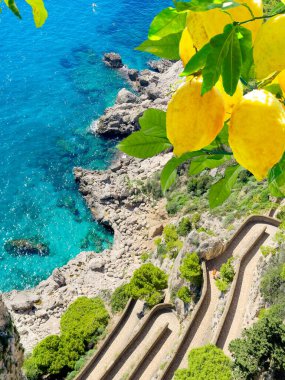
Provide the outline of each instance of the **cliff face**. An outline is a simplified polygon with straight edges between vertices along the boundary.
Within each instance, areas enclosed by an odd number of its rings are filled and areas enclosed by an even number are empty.
[[[20,338],[18,333],[12,322],[12,320],[8,311],[0,295],[0,380],[21,380],[24,378],[22,374],[21,368],[23,363],[24,351],[20,342]]]

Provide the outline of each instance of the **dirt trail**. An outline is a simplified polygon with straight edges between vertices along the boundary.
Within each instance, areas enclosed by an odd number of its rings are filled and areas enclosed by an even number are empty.
[[[214,337],[211,327],[212,322],[219,299],[220,293],[217,288],[211,272],[214,268],[219,270],[221,266],[231,256],[239,258],[246,254],[246,259],[243,261],[234,296],[234,301],[230,309],[229,314],[225,321],[219,341],[220,346],[227,352],[227,346],[229,341],[239,336],[248,299],[251,285],[253,280],[253,275],[259,256],[258,250],[262,244],[269,244],[272,237],[275,234],[278,222],[268,220],[268,223],[256,221],[249,221],[241,228],[228,245],[225,251],[221,256],[206,263],[207,275],[207,291],[195,318],[188,328],[175,356],[170,363],[161,377],[161,380],[171,380],[176,369],[187,367],[187,358],[189,350],[193,348],[202,346],[212,341]]]
[[[127,319],[112,343],[104,353],[97,364],[88,372],[90,373],[87,377],[83,377],[87,380],[99,380],[104,374],[108,366],[112,361],[116,359],[122,348],[126,345],[133,334],[135,329],[139,322],[137,315],[137,313],[141,311],[143,307],[143,302],[138,300],[135,303]]]
[[[220,334],[217,342],[217,346],[223,349],[226,354],[229,355],[228,344],[234,339],[240,337],[243,325],[244,315],[249,301],[250,291],[254,281],[254,272],[261,255],[260,246],[261,244],[258,244],[249,252],[242,262],[233,298]],[[276,227],[272,226],[266,226],[266,234],[263,239],[262,244],[267,245],[270,245],[272,238],[276,232]]]

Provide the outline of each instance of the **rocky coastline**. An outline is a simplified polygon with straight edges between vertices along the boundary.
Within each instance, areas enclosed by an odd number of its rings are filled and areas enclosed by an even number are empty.
[[[162,232],[163,226],[169,222],[163,199],[154,206],[150,199],[137,189],[136,182],[143,181],[156,172],[160,170],[170,157],[170,153],[143,161],[129,158],[119,153],[115,158],[112,166],[106,171],[92,171],[81,168],[75,168],[74,173],[79,189],[92,213],[94,219],[114,230],[114,244],[110,250],[106,250],[99,254],[95,252],[82,252],[62,267],[54,270],[51,276],[32,289],[21,291],[13,291],[3,294],[3,298],[11,314],[26,352],[30,352],[37,343],[48,335],[58,333],[61,316],[71,302],[79,296],[85,295],[90,297],[99,295],[104,298],[123,282],[127,280],[141,263],[140,257],[141,253],[153,249],[153,238]],[[151,65],[154,69],[138,72],[121,65],[116,55],[114,66],[109,54],[109,66],[118,70],[127,78],[130,90],[122,89],[119,93],[114,106],[107,109],[102,117],[94,123],[89,129],[105,138],[126,136],[138,128],[138,119],[147,107],[165,109],[171,92],[171,88],[181,69],[180,63],[172,63],[168,61],[154,61]]]

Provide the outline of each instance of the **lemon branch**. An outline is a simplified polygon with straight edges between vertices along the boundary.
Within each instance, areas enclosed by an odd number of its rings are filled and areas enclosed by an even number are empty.
[[[285,11],[283,8],[282,11],[276,13],[271,15],[267,15],[254,17],[248,20],[243,21],[239,22],[234,21],[234,25],[242,25],[247,23],[252,22],[256,20],[265,19],[271,18],[281,14],[284,14],[285,12]]]

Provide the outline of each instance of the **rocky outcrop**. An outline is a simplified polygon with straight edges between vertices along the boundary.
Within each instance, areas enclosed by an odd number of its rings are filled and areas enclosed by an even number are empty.
[[[20,342],[19,335],[13,323],[10,315],[0,295],[0,378],[4,380],[20,380],[24,379],[21,369],[23,363],[24,355],[23,348]]]
[[[108,53],[105,53],[103,57],[103,62],[108,66],[115,69],[119,69],[123,67],[123,64],[121,56],[119,54],[112,52]]]
[[[126,136],[139,129],[139,118],[147,108],[155,108],[165,110],[169,101],[174,80],[182,69],[180,62],[174,64],[169,61],[163,60],[151,65],[159,68],[158,72],[147,70],[138,71],[129,69],[124,66],[123,71],[131,81],[131,85],[136,93],[133,93],[126,89],[123,89],[119,92],[114,106],[107,108],[102,116],[91,124],[90,131],[106,138],[121,138]]]

